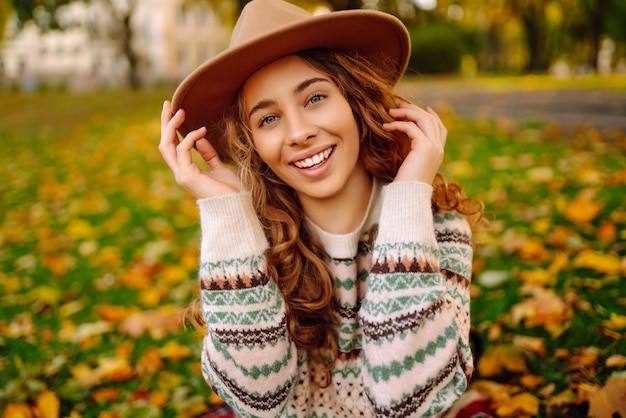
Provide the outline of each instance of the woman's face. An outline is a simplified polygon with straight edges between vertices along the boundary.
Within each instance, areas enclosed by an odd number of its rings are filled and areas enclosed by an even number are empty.
[[[315,200],[333,198],[345,191],[347,187],[358,186],[369,176],[359,158],[360,145],[358,128],[351,108],[336,85],[323,73],[315,69],[300,57],[290,55],[265,66],[248,79],[243,87],[242,94],[255,148],[262,159],[278,177],[295,190],[302,204],[311,199]]]

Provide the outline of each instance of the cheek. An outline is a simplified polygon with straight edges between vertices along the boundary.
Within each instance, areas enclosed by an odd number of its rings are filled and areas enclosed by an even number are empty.
[[[276,163],[280,158],[280,148],[275,141],[272,141],[271,138],[264,136],[257,136],[253,137],[253,141],[254,149],[264,163],[271,166],[271,165]]]

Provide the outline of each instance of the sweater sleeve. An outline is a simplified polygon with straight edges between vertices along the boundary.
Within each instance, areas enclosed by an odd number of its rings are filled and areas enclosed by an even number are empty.
[[[472,369],[472,359],[469,347],[469,303],[467,280],[470,274],[472,255],[468,224],[454,213],[444,216],[434,215],[431,206],[432,187],[426,184],[417,182],[394,182],[384,187],[378,234],[373,249],[371,270],[368,279],[368,290],[362,305],[360,317],[363,332],[364,386],[377,416],[408,417],[439,416],[455,403],[465,389]]]
[[[249,193],[238,193],[198,201],[202,234],[199,276],[201,288],[202,313],[207,325],[207,331],[203,341],[202,360],[202,370],[205,378],[221,398],[235,408],[240,416],[275,417],[284,408],[297,375],[297,356],[295,346],[288,337],[284,300],[273,280],[269,277],[264,253],[268,244],[260,224],[256,218]]]

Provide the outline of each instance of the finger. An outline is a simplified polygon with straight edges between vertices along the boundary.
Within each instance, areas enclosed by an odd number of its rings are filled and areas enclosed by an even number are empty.
[[[162,125],[161,128],[161,139],[159,145],[159,150],[169,166],[171,166],[169,159],[175,158],[176,151],[176,147],[179,143],[177,131],[184,121],[185,117],[184,111],[181,109],[172,115],[168,104],[164,103],[161,118]]]
[[[206,127],[202,127],[195,130],[189,132],[184,138],[176,147],[176,157],[178,166],[183,169],[195,164],[192,159],[192,151],[195,147],[196,142],[204,138],[206,131]]]
[[[423,131],[427,139],[438,145],[442,145],[442,135],[441,126],[437,115],[412,104],[400,103],[398,108],[392,109],[389,110],[390,115],[396,119],[413,122]]]
[[[448,131],[440,117],[432,108],[428,106],[425,110],[434,116],[435,116],[438,124],[439,125],[440,133],[442,136],[443,145],[445,145],[447,138]]]
[[[224,165],[220,158],[218,153],[215,148],[210,141],[206,140],[201,140],[196,142],[196,148],[203,159],[212,170],[222,167]]]
[[[406,134],[412,141],[417,140],[435,144],[426,135],[415,122],[411,121],[403,120],[396,121],[383,124],[383,128],[389,132],[402,132]]]

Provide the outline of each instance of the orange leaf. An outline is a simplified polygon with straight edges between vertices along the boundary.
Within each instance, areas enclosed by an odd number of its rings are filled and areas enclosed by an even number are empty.
[[[126,318],[131,314],[138,311],[136,308],[127,308],[120,306],[100,304],[95,306],[95,310],[97,314],[101,316],[104,320],[112,322],[120,321]]]
[[[514,373],[527,371],[526,361],[522,352],[519,348],[511,345],[500,345],[488,348],[480,358],[478,364],[478,370],[481,376],[488,377],[495,376],[504,372],[514,372]]]
[[[573,315],[572,309],[552,290],[534,286],[524,286],[521,290],[525,293],[532,293],[532,297],[516,304],[511,309],[511,319],[513,324],[517,325],[524,322],[527,327],[542,326],[554,337],[560,335],[563,331],[569,327],[569,321]]]
[[[163,368],[163,362],[158,348],[152,347],[147,348],[142,357],[140,357],[137,363],[136,368],[137,372],[141,374],[153,373]]]
[[[36,405],[39,412],[39,418],[58,418],[60,410],[60,402],[58,398],[55,394],[47,390],[40,393],[36,400]]]
[[[536,416],[539,411],[539,399],[529,393],[522,393],[513,397],[496,408],[496,414],[501,417],[529,417]]]
[[[624,400],[626,396],[626,378],[622,377],[610,377],[607,381],[605,386],[599,390],[594,392],[589,395],[589,416],[597,418],[610,418],[617,414],[622,417],[626,417],[626,403]]]
[[[101,388],[103,389],[98,389],[94,391],[91,395],[92,399],[98,402],[109,402],[109,403],[117,401],[120,397],[122,393],[120,389],[114,388]]]
[[[70,372],[74,378],[76,378],[83,386],[88,388],[94,386],[98,384],[100,380],[99,376],[95,372],[92,368],[85,364],[77,364],[79,365],[70,368]]]
[[[529,389],[533,389],[541,384],[546,380],[544,378],[539,376],[528,374],[529,375],[525,375],[520,378],[520,383],[525,387]]]
[[[598,238],[602,244],[606,245],[616,240],[617,234],[617,228],[615,223],[608,221],[604,221],[598,229],[597,234]]]
[[[135,374],[132,367],[126,358],[114,357],[110,357],[108,358],[101,358],[98,362],[98,366],[95,370],[96,374],[103,380],[118,381],[123,381],[128,380]]]
[[[8,404],[1,418],[33,418],[33,414],[28,404],[21,403],[19,404]]]
[[[605,362],[606,367],[621,367],[619,368],[626,366],[626,356],[621,355],[617,354],[614,354],[607,358]]]
[[[191,356],[191,350],[186,346],[181,345],[173,341],[169,341],[161,350],[162,356],[170,360],[176,361]]]
[[[592,200],[592,194],[588,191],[582,191],[576,198],[576,199],[568,204],[563,214],[565,218],[574,223],[579,224],[587,223],[595,219],[602,209],[602,205]]]

